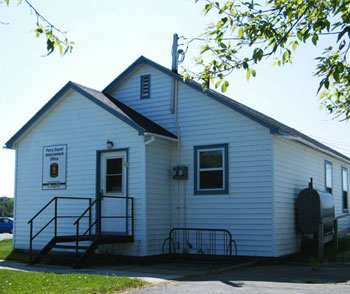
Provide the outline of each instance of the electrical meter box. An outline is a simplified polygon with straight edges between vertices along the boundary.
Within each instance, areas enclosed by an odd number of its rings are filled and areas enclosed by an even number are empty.
[[[178,180],[187,180],[188,178],[188,167],[186,166],[176,166],[172,168],[172,178]]]

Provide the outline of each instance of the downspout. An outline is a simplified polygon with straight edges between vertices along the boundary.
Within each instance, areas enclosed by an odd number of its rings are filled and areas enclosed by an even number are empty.
[[[177,154],[177,165],[179,166],[181,162],[181,131],[179,126],[178,117],[178,83],[179,82],[174,79],[173,78],[174,83],[174,87],[173,91],[174,95],[175,117],[175,125],[178,139],[177,140],[177,146],[176,150]],[[177,227],[180,227],[181,210],[180,191],[180,182],[181,181],[177,180],[177,199],[178,203],[177,208]],[[184,219],[186,218],[185,213],[185,209],[184,212]]]
[[[143,185],[144,193],[143,202],[144,200],[143,209],[143,218],[144,220],[143,225],[144,229],[143,230],[144,240],[144,244],[143,248],[142,255],[145,256],[148,254],[148,244],[147,240],[148,240],[147,219],[147,153],[146,149],[147,145],[148,145],[155,141],[155,136],[151,136],[151,138],[146,141],[144,141],[143,156],[143,160],[144,164],[143,165],[144,169],[143,174]]]
[[[155,137],[153,134],[150,139],[144,142],[145,147],[146,145],[150,144],[155,141]]]

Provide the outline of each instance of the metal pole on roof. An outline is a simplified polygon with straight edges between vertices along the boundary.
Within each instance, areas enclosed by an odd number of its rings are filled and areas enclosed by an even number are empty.
[[[173,36],[172,54],[172,66],[171,68],[173,72],[177,73],[178,71],[178,39],[178,34],[175,33]]]

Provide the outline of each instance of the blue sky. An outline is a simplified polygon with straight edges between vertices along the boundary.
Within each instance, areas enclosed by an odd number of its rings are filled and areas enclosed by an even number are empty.
[[[0,25],[0,142],[2,146],[20,128],[69,80],[74,81],[95,89],[101,90],[139,56],[143,55],[167,67],[171,66],[171,49],[173,33],[188,37],[196,37],[203,31],[213,16],[204,17],[201,12],[203,3],[194,4],[194,0],[154,0],[150,1],[138,0],[131,1],[109,0],[94,1],[90,0],[70,0],[32,1],[32,3],[46,18],[59,27],[69,31],[69,38],[76,43],[73,53],[62,58],[56,53],[48,57],[41,57],[46,53],[44,39],[37,39],[31,30],[35,25],[35,17],[24,3],[18,6],[16,0],[12,0],[12,5],[7,8],[4,4],[0,5],[0,21],[9,23],[9,25]],[[235,72],[229,77],[230,85],[227,95],[292,127],[325,143],[350,157],[350,124],[332,119],[324,110],[320,110],[316,95],[318,81],[312,74],[315,63],[313,59],[321,50],[309,45],[298,50],[293,63],[282,68],[272,67],[272,59],[257,67],[257,77],[247,82],[243,72]],[[13,150],[0,149],[0,195],[14,196],[14,163],[15,154]],[[186,56],[184,66],[195,71],[193,57],[198,51],[200,44],[194,42]],[[327,46],[327,39],[321,41],[323,45]]]

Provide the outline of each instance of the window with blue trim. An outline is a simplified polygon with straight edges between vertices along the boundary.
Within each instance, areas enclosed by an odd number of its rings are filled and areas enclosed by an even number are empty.
[[[346,168],[342,168],[342,188],[343,206],[343,210],[344,212],[348,212],[349,208],[348,203],[348,171]]]
[[[219,144],[215,145],[195,146],[194,149],[194,194],[198,195],[205,194],[228,194],[228,144]]]
[[[332,194],[333,179],[332,178],[333,173],[332,168],[332,163],[328,161],[325,161],[325,189],[327,192]]]
[[[140,78],[140,99],[145,99],[150,98],[151,84],[151,76],[149,75],[142,75]]]

